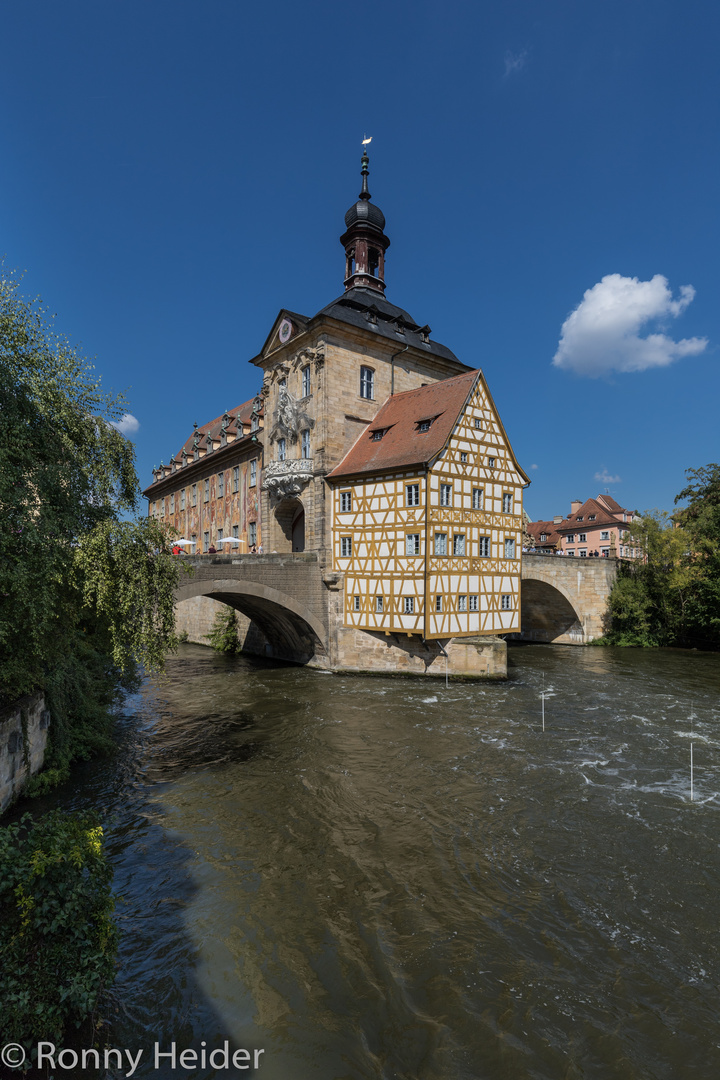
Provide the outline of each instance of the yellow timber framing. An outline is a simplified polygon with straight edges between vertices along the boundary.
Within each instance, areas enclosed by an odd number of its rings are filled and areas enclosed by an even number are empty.
[[[332,527],[334,567],[345,573],[344,625],[350,628],[434,639],[512,632],[519,628],[520,586],[520,558],[522,542],[522,489],[530,482],[518,465],[481,372],[477,375],[444,446],[427,462],[343,477],[331,482],[333,497]],[[408,554],[407,534],[421,532],[425,549],[418,555]],[[407,486],[417,483],[423,493],[422,505],[407,507]],[[447,532],[446,555],[435,555],[433,539],[436,531]],[[352,536],[352,557],[341,557],[340,544],[342,536]],[[341,491],[351,491],[352,512],[340,511]],[[483,490],[483,509],[472,507],[472,492],[477,486]],[[454,536],[464,535],[464,555],[455,554]],[[490,552],[481,556],[480,536],[490,537]],[[440,485],[451,485],[450,505],[444,504]],[[413,597],[413,612],[405,611],[407,596]],[[436,611],[437,595],[442,596],[442,611]],[[377,596],[383,596],[382,611],[377,610]],[[510,510],[505,504],[510,495]]]

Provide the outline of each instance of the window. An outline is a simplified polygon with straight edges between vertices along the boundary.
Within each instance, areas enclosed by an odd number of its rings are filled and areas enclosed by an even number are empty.
[[[192,486],[192,493],[191,491],[192,499],[192,506],[195,507],[197,506],[197,485],[195,482]]]
[[[417,422],[417,428],[418,432],[425,432],[429,431],[432,421],[428,419]]]
[[[587,557],[587,551],[586,549],[582,549],[580,550],[579,551],[579,556],[582,557]]]
[[[420,533],[415,533],[413,534],[406,534],[406,547],[405,551],[406,555],[416,555],[420,554]]]
[[[386,429],[379,429],[374,431],[373,431],[371,435],[372,441],[379,441],[382,439]]]
[[[218,528],[218,544],[222,541],[224,533],[222,528]],[[222,548],[219,550],[223,550]]]
[[[609,541],[609,531],[602,531],[601,533],[600,540],[603,541]]]
[[[352,537],[341,537],[341,557],[347,558],[352,556]]]
[[[183,488],[180,494],[180,507],[181,511],[185,511],[186,507],[186,492]]]
[[[476,417],[474,420],[474,427],[479,430],[482,429],[483,424],[482,419]]]
[[[209,479],[204,479],[204,502],[208,502],[210,497],[210,483]]]
[[[239,466],[235,466],[233,469],[232,492],[237,493],[239,490],[239,478],[240,470]]]
[[[458,600],[458,608],[459,612],[467,612],[467,595],[459,595]]]
[[[278,461],[286,461],[286,439],[283,437],[278,440]]]
[[[502,507],[503,513],[512,513],[512,494],[505,493],[502,497]]]
[[[203,532],[203,552],[206,553],[208,552],[209,544],[209,532]]]
[[[302,448],[301,455],[303,459],[310,459],[310,433],[307,429],[302,432],[301,439]]]
[[[362,366],[360,370],[360,397],[365,399],[372,400],[374,396],[374,371],[370,367]]]
[[[577,522],[583,521],[583,516],[577,516],[576,519]]]
[[[257,431],[259,427],[259,418],[257,415],[253,414],[251,418],[251,431]]]
[[[257,541],[257,522],[250,522],[248,525],[248,544],[251,546],[256,545]]]
[[[511,610],[511,595],[503,594],[501,597],[501,610]]]
[[[192,549],[191,553],[194,554],[196,553],[196,546],[197,534],[193,533],[191,536],[192,544]]]
[[[302,396],[305,397],[309,396],[310,392],[311,370],[309,366],[307,366],[302,369]]]
[[[352,512],[352,492],[340,492],[340,512]]]
[[[170,494],[170,513],[174,513],[175,505],[175,498],[174,494]]]
[[[492,456],[490,456],[487,460],[487,464],[489,468],[495,468],[496,458]]]
[[[452,485],[448,484],[440,484],[440,506],[452,506]]]
[[[515,542],[514,538],[505,538],[504,548],[505,558],[511,559],[515,558]]]
[[[569,534],[566,539],[567,539],[567,543],[573,543],[575,542],[575,538],[574,534]]]
[[[579,543],[583,543],[587,542],[587,538],[586,533],[580,533],[579,536]]]
[[[383,610],[383,595],[378,595],[375,599],[375,609],[377,613],[381,613]]]
[[[414,613],[414,597],[403,597],[403,609],[405,614],[410,614]]]
[[[235,539],[239,539],[239,526],[237,525],[233,525],[232,528],[232,535]]]
[[[406,506],[417,506],[420,504],[419,491],[419,484],[410,484],[406,486]]]
[[[222,473],[218,473],[217,480],[218,493],[218,497],[224,497],[224,472],[220,472]]]
[[[453,554],[457,556],[464,556],[466,552],[465,541],[465,534],[455,534],[453,538]]]
[[[479,553],[480,557],[490,557],[490,537],[486,536],[480,536],[479,539]]]
[[[602,548],[601,547],[600,552],[601,557],[609,557],[609,548]]]
[[[568,552],[567,550],[567,555],[570,556],[574,557],[575,555],[575,551],[569,550]]]
[[[352,608],[355,612],[360,610],[360,595],[353,595],[353,604]]]
[[[596,520],[596,515],[594,514],[590,514],[592,515],[588,515],[588,520]]]
[[[469,609],[472,613],[478,611],[478,595],[471,595],[469,598]]]
[[[256,486],[257,480],[257,459],[252,459],[250,462],[250,486]]]
[[[461,452],[460,454],[460,458],[461,462],[467,462],[468,458],[467,452]]]
[[[541,533],[540,536],[540,541],[543,542],[547,541],[548,536],[549,535],[545,533]]]
[[[436,603],[435,608],[437,612],[441,612],[443,608],[443,600],[442,595],[436,595]]]
[[[447,533],[436,532],[434,538],[434,554],[438,556],[447,554]]]
[[[472,509],[483,509],[483,488],[474,488],[472,494]]]

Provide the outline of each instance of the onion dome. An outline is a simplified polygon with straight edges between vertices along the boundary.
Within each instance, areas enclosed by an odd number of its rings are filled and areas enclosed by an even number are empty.
[[[346,233],[340,238],[346,253],[345,289],[358,288],[370,288],[384,294],[384,258],[391,241],[384,235],[385,217],[381,210],[370,201],[371,197],[368,187],[369,159],[364,148],[361,163],[362,187],[358,200],[345,214]]]

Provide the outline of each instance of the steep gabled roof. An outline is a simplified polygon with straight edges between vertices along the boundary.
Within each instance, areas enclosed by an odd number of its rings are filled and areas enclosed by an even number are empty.
[[[552,521],[525,522],[525,530],[533,539],[538,546],[551,546],[555,547],[561,542],[561,535],[557,530],[558,526]],[[547,536],[545,540],[539,539],[543,535]]]
[[[587,499],[577,511],[567,516],[556,528],[560,533],[583,531],[605,525],[613,525],[622,524],[618,516],[624,513],[631,514],[633,511],[627,511],[613,500],[606,496],[602,496],[603,500],[607,500],[616,506],[617,510],[611,511],[597,499],[593,498]]]
[[[476,369],[466,373],[420,388],[399,393],[387,399],[369,426],[365,429],[340,463],[326,478],[330,480],[362,473],[428,464],[442,451],[481,373]],[[422,433],[418,427],[422,420],[432,420],[428,430]],[[374,440],[373,432],[384,431],[382,438]]]

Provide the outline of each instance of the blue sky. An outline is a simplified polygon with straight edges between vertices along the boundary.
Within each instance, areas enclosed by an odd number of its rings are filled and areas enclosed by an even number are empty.
[[[125,392],[138,426],[134,433],[141,484],[150,483],[150,467],[177,451],[192,427],[255,395],[259,371],[246,362],[258,352],[281,306],[311,315],[343,291],[343,213],[358,195],[360,138],[372,134],[370,190],[388,220],[387,294],[467,363],[483,369],[520,462],[533,479],[525,503],[532,519],[568,512],[570,501],[606,490],[631,508],[670,507],[688,469],[717,460],[720,332],[718,42],[720,8],[707,0],[684,4],[670,0],[491,0],[365,4],[161,0],[10,4],[2,3],[0,225],[6,264],[26,272],[22,289],[58,313],[57,326],[94,359],[107,387]]]

